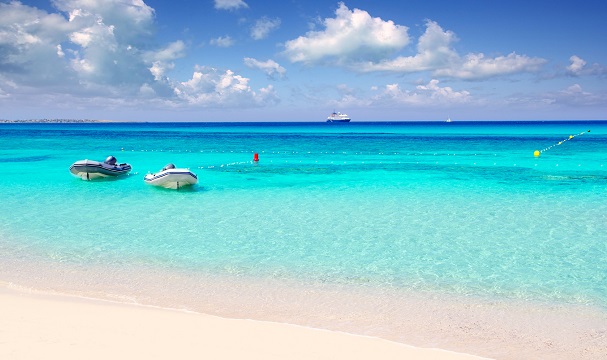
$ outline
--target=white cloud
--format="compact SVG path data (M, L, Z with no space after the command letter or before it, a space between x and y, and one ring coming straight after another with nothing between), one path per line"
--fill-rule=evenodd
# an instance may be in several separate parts
M116 38L119 43L127 43L132 41L141 42L144 37L150 37L153 33L154 10L141 0L106 0L102 1L80 0L53 0L53 5L59 10L70 14L70 22L83 22L91 25L96 22L103 22L106 26L114 28Z
M444 68L458 58L457 53L451 47L451 43L456 40L455 34L449 31L445 31L435 22L427 20L425 33L421 36L418 42L418 51L416 55L405 57L401 56L391 60L386 60L376 63L370 62L353 65L357 70L363 72L379 71L402 72L415 72L431 70L439 68Z
M451 31L445 31L436 22L427 20L425 33L418 40L416 54L411 56L399 56L395 58L387 58L393 53L404 48L409 42L407 27L377 18L372 18L367 12L357 9L351 11L341 2L334 18L324 19L325 31L310 31L304 36L286 42L284 54L293 62L300 62L309 64L323 62L343 66L357 72L384 72L407 73L429 71L435 76L449 77L468 80L480 80L498 76L529 72L537 72L546 63L545 59L519 55L513 52L506 56L487 57L482 53L471 53L461 57L452 46L458 37Z
M69 39L75 44L81 47L75 54L74 64L86 64L84 73L79 73L81 79L87 82L131 87L134 92L145 82L149 81L151 75L141 53L138 49L145 47L145 43L153 33L154 10L141 0L107 0L102 2L86 0L54 0L53 4L59 9L70 14L70 22L79 29L68 34ZM76 70L84 68L76 66Z
M146 83L142 85L139 90L140 95L145 98L152 98L156 96L157 95L153 87Z
M419 91L428 94L430 98L450 102L458 102L456 103L467 102L470 98L470 94L467 90L459 91L455 91L450 87L438 87L439 80L433 79L426 85L419 85L415 88Z
M587 62L583 59L575 55L570 57L570 65L566 69L568 74L573 76L596 75L603 75L607 74L607 68L599 64L595 63L590 66L587 66Z
M607 93L603 92L595 93L585 91L581 85L576 83L564 89L557 91L533 95L512 97L508 99L508 105L516 107L522 106L528 108L546 110L546 106L550 106L560 111L566 108L576 109L589 108L595 107L599 109L604 108L604 104L607 103Z
M152 74L153 75L155 80L159 81L163 81L165 79L167 71L171 70L175 67L173 63L167 63L160 61L154 61L149 69Z
M214 1L215 7L215 9L222 10L235 10L241 8L248 8L248 6L244 1L240 0L216 0Z
M546 97L552 98L555 103L576 106L581 106L585 107L590 106L597 106L604 107L604 105L607 101L607 94L603 93L593 93L583 90L582 86L576 83L563 90L553 94L550 94Z
M220 47L230 47L230 46L234 45L235 41L229 36L225 36L225 37L220 36L219 38L213 39L210 40L210 44L213 45Z
M584 68L586 64L586 61L575 55L574 55L570 57L571 64L567 67L568 72L574 75L579 75Z
M14 90L18 88L17 87L15 83L9 80L4 79L1 73L0 74L0 98L8 98L11 96L11 92L7 91L8 87Z
M261 89L257 92L251 89L249 85L249 79L236 74L230 70L222 71L211 67L197 66L190 80L176 84L174 91L178 97L190 104L205 107L245 106L252 107L267 105L269 103L275 103L277 99L272 87Z
M446 105L464 104L472 102L473 100L469 92L465 90L460 91L456 91L449 87L439 87L439 80L433 79L427 84L416 86L415 90L404 90L397 84L390 84L386 85L381 93L373 98L376 105L380 103L418 105L430 105L434 106L439 105Z
M222 72L204 67L198 67L189 81L180 82L169 78L166 73L175 68L175 60L185 56L187 48L183 41L176 41L159 47L153 48L154 20L154 10L140 0L54 0L53 5L61 12L53 14L15 2L5 4L0 2L0 87L3 96L40 94L58 107L61 97L71 104L111 104L138 104L140 100L174 107L184 104L194 104L207 107L238 106L256 107L274 103L279 101L272 86L256 90L251 89L248 79L228 70ZM229 38L221 38L217 44L227 44ZM272 74L281 74L282 68L277 66ZM228 2L221 2L222 6L227 6Z
M427 21L425 33L418 39L417 54L413 56L400 56L394 59L381 61L376 63L370 62L358 64L353 64L352 69L362 72L382 71L404 73L427 71L432 72L434 76L441 76L469 80L479 80L497 76L527 72L537 72L546 63L545 59L529 57L525 55L519 55L514 52L506 56L500 56L493 58L486 57L483 53L471 54L461 57L451 45L457 39L454 33L450 31L444 31L435 21Z
M434 74L468 80L478 80L485 79L497 76L529 72L529 73L538 72L547 60L540 58L532 58L525 55L519 55L513 52L506 56L500 56L493 58L486 58L483 53L466 55L462 60L452 64L451 68L444 68L435 70Z
M281 23L280 19L270 19L264 17L264 18L257 20L251 29L251 37L255 40L260 40L266 38L270 32L278 28Z
M563 94L570 95L584 94L583 90L582 92L582 88L579 84L575 84L562 91ZM588 94L590 93L585 93Z
M350 11L343 3L339 3L335 18L328 18L324 20L324 31L310 31L306 35L286 42L284 54L293 62L299 62L308 64L326 61L346 64L363 60L378 60L404 47L409 43L408 28L400 25L396 25L391 21L385 21L380 18L373 18L365 11L357 9Z
M16 2L0 5L0 42L4 42L0 49L0 71L11 70L5 73L8 78L20 84L33 86L41 91L47 87L52 87L57 91L71 91L80 95L92 91L96 92L102 90L108 95L115 94L116 90L136 92L143 82L152 80L152 76L138 48L148 45L153 28L153 19L154 11L140 0L108 0L101 2L86 0L56 0L51 3L62 13L51 13Z
M174 64L173 61L184 56L185 56L185 44L181 41L175 41L164 48L154 51L145 52L143 55L143 59L149 64L151 63L151 67L148 68L154 77L155 80L160 81L166 76L166 72L174 68Z
M56 14L49 14L44 11L15 2L9 3L0 3L0 74L5 74L5 81L11 81L18 84L31 85L38 85L51 84L61 81L65 83L70 83L69 68L57 47L67 40L66 34L74 27L63 17Z
M65 55L65 53L63 52L61 44L60 44L56 46L57 50L57 56L61 58L63 58Z
M186 47L183 41L179 40L169 44L169 45L156 51L147 53L146 56L153 58L153 60L158 61L172 61L176 59L181 58L185 55L185 51Z
M271 59L264 62L255 59L246 57L248 58L244 58L244 63L247 67L260 70L266 74L269 78L274 79L276 76L280 78L284 77L286 73L286 69Z
M408 89L397 83L389 84L382 86L373 86L370 88L375 94L371 96L364 94L360 94L358 90L351 88L344 84L337 85L335 88L339 95L337 99L328 101L326 99L316 98L314 100L336 108L354 108L361 107L383 109L391 109L403 107L421 109L439 109L437 108L450 109L460 106L468 107L472 104L481 106L484 102L474 98L468 90L455 90L448 86L440 86L440 80L433 79L427 83L421 84Z

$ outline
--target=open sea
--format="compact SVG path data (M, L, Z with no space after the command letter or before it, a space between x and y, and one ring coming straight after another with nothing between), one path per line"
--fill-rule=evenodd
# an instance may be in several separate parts
M371 335L421 346L435 346L500 358L521 358L520 354L553 354L549 358L599 358L607 348L607 121L471 122L253 123L174 123L0 124L0 281L28 288L202 312L224 316L278 321ZM86 182L69 174L70 165L80 159L103 160L110 155L133 166L128 177ZM197 173L200 184L176 191L144 185L143 176L159 170L169 162Z

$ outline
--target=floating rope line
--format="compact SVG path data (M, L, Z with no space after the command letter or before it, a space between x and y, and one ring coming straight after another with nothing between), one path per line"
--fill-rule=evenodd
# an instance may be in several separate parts
M308 167L340 167L355 166L359 165L368 166L378 166L383 167L400 166L404 164L410 165L414 164L419 165L451 166L464 167L470 166L479 167L510 167L517 168L521 167L526 168L541 168L545 169L552 167L571 169L601 170L606 166L603 164L567 164L546 162L542 164L534 163L514 163L506 161L502 162L494 162L490 161L480 162L437 161L421 162L415 162L411 161L407 162L398 161L392 162L381 161L377 162L359 161L334 161L328 160L324 162L315 161L311 162L307 162L300 160L295 161L289 160L270 159L263 162L278 167L282 166L295 167L303 166ZM250 161L242 161L219 164L201 165L195 167L202 170L223 171L230 171L231 168L240 169L258 165L254 160ZM406 170L412 168L401 168Z
M152 153L177 154L188 154L188 156L199 154L212 155L208 164L198 162L193 168L204 169L224 170L235 167L257 164L254 159L254 154L258 153L262 159L261 163L277 165L286 164L293 166L294 164L344 166L362 165L367 166L384 165L421 164L425 165L429 164L445 166L466 166L470 165L479 166L496 166L521 167L555 166L560 168L569 167L591 169L597 166L602 170L605 166L604 164L560 164L541 162L541 164L511 163L504 159L499 158L497 153L459 153L452 150L443 152L385 151L376 150L364 151L321 151L305 150L299 151L282 149L278 150L260 150L256 151L231 149L225 150L203 149L136 149L120 148L121 151ZM536 158L543 153L591 130L587 130L578 134L572 135L548 147L534 152ZM251 156L252 160L244 160ZM219 160L214 155L220 155Z
M590 130L586 130L588 131L582 132L580 133L575 135L571 135L567 138L563 140L544 149L540 150L536 150L534 151L534 155L535 157L539 157L541 154L542 153L551 149L556 146L558 146L566 142L567 141L571 140L576 137L585 134L586 132L590 132Z

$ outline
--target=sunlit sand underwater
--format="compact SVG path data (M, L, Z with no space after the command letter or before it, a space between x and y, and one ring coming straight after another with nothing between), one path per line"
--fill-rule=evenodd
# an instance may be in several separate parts
M607 312L607 122L474 122L426 123L279 123L186 123L0 124L0 163L4 170L0 182L0 280L34 288L178 308L229 316L282 321L373 335L423 346L457 345L464 341L487 346L480 355L513 356L509 351L495 352L498 344L515 342L513 333L535 334L544 320L557 327L576 319L575 331L587 335L598 350L606 341L600 330ZM85 182L69 174L69 165L80 159L104 160L110 154L134 167L127 177ZM145 185L143 175L160 169L169 162L197 173L199 184L176 191ZM566 346L578 346L573 338L570 344L552 344L557 358ZM496 330L494 343L480 336ZM545 338L561 336L547 331Z

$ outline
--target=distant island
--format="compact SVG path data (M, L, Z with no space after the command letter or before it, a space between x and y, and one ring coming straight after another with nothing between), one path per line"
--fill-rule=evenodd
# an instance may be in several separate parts
M0 123L88 123L107 122L111 122L108 120L102 120L80 119L29 119L25 120L21 119L19 120L14 120L0 119Z

